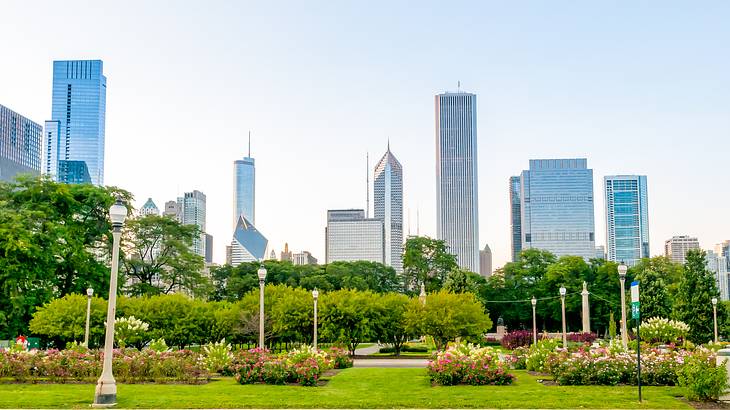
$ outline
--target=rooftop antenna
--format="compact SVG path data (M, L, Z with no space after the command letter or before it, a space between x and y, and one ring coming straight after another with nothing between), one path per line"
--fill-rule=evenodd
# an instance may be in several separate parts
M248 136L248 156L250 159L251 155L251 132L249 129Z
M460 92L460 81L457 81L457 91Z
M366 152L366 218L369 218L369 154L370 153Z
M387 151L390 152L390 148L389 137L387 139Z

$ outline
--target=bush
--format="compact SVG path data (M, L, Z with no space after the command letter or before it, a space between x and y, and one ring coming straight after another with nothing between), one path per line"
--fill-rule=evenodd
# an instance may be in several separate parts
M261 369L261 381L267 384L281 385L287 382L290 377L288 367L284 359L274 359L276 360L271 360L264 363Z
M463 383L474 385L502 385L509 384L514 380L514 376L506 372L506 364L499 360L499 355L490 347L478 348L470 344L456 344L444 352L440 352L428 363L428 373L431 380L436 383L443 385L454 385Z
M147 348L154 351L158 352L162 352L169 351L169 349L164 339L160 338L161 339L155 339L151 340Z
M664 344L679 343L685 339L690 329L688 325L680 321L671 320L664 318L654 317L641 324L640 333L642 341L652 344Z
M509 350L513 350L519 347L532 345L533 341L533 336L532 331L520 330L516 331L510 332L504 335L501 340L501 346Z
M316 386L322 371L316 359L314 358L308 358L293 365L293 369L290 369L290 374L292 375L296 382L303 386Z
M259 348L239 351L235 354L228 370L224 370L224 374L234 374L237 381L241 384L259 383L263 381L263 367L266 362L270 360L271 356L268 350Z
M686 359L685 364L678 374L679 385L685 387L687 399L706 401L717 400L727 386L727 372L725 366L717 366L714 354L704 349L696 351L696 354Z
M554 352L557 347L561 344L560 340L547 338L547 339L540 340L535 344L530 347L525 360L526 369L532 371L541 372L545 372L545 363L549 355Z
M230 366L233 356L231 353L231 345L226 343L224 338L220 342L214 343L210 343L204 346L203 347L204 362L209 372L214 373L222 373Z
M333 368L338 369L342 369L349 368L353 366L353 360L345 349L337 347L331 347L327 353L331 360L333 364Z
M147 341L145 335L149 328L150 325L132 316L129 317L123 317L115 320L115 326L114 334L117 345L121 348L130 345L139 347Z
M598 338L597 334L592 332L572 332L565 335L568 342L585 343L591 344Z
M522 369L526 369L526 361L527 355L529 351L529 347L523 346L517 348L513 350L512 354L508 356L508 358L512 365L512 368L520 370Z

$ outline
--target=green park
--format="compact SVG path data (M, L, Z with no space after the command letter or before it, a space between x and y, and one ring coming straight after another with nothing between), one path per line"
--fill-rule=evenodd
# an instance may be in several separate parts
M531 248L487 278L460 268L444 242L419 235L406 239L402 274L376 262L336 262L324 265L295 265L286 261L267 260L236 265L206 266L202 257L190 251L198 229L164 216L138 214L130 206L132 195L120 188L57 183L45 178L24 178L0 184L0 408L79 408L115 406L119 408L685 408L722 407L728 376L723 359L730 326L727 303L718 301L719 293L702 251L689 251L684 265L660 257L648 258L631 267L599 259L562 256ZM640 285L640 305L632 299L629 283Z

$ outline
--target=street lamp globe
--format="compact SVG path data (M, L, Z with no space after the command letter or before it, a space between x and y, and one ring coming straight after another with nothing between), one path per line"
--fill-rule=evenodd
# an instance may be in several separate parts
M259 269L258 270L257 274L260 281L264 281L266 277L267 273L267 271L263 264L261 264Z
M312 295L315 300L317 300L319 295L319 293L317 289L315 289L312 291Z
M120 197L117 197L115 203L110 207L109 212L111 222L113 226L121 226L126 218L127 214L127 209L122 201Z
M711 300L711 301L713 305L713 306L717 305L718 299L715 297L714 296Z
M619 276L621 279L625 279L628 269L628 268L623 262L618 266L617 270L618 269Z
M533 296L531 300L531 303L533 307L536 306L537 300L534 296Z
M563 297L565 296L567 291L565 287L561 286L559 289L560 296Z
M93 288L87 288L86 293L88 297L92 297L93 295Z

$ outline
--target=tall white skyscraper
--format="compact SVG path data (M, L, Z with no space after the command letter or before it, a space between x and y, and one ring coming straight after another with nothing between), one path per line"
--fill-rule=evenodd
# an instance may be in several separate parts
M251 157L250 148L250 134L249 136L249 146L248 155L242 159L234 161L234 196L233 200L234 204L234 208L233 223L237 224L242 214L248 222L255 224L255 160Z
M435 104L437 204L437 238L445 241L451 253L456 255L459 266L473 272L479 272L478 209L476 103L476 94L462 92L448 93L435 95Z
M377 164L374 173L374 217L383 221L384 225L384 232L385 264L392 267L398 274L403 271L402 257L403 251L403 181L402 166L391 152L388 142L387 151Z
M607 260L617 262L623 262L629 266L633 266L643 258L650 257L649 237L647 176L631 175L604 176L604 184L606 215Z
M206 242L205 232L206 228L206 198L205 194L197 190L190 192L185 192L183 196L178 198L177 202L179 221L184 225L197 225L200 231L199 236L193 239L192 249L194 253L204 257L206 256L205 246Z

